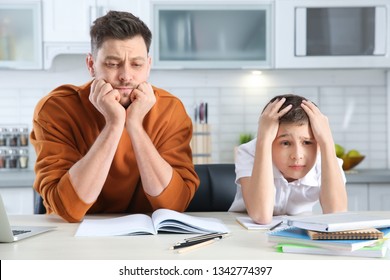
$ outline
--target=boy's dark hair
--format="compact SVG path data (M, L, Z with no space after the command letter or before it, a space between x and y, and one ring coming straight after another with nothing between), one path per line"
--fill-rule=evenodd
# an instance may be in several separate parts
M150 30L145 23L131 13L125 12L113 11L109 11L106 15L96 19L90 29L91 43L91 50L92 54L96 54L96 52L102 45L105 40L110 39L116 39L120 40L129 39L139 35L143 38L146 45L147 51L149 53L152 38L152 34Z
M292 108L285 114L279 119L279 123L285 123L289 124L293 123L299 125L301 125L309 123L309 118L308 116L301 106L303 100L307 100L307 98L300 96L292 94L284 94L286 95L282 95L276 96L270 100L270 101L266 106L276 100L279 99L285 98L286 100L282 106L281 107L279 111L291 104Z

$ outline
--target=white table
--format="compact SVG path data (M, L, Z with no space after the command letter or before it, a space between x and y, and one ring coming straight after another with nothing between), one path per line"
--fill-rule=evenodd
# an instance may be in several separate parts
M311 260L315 259L332 260L339 260L344 259L355 260L360 258L352 257L330 256L280 253L276 252L272 244L267 242L265 232L247 230L237 223L235 217L240 214L221 212L187 213L196 216L207 216L221 219L231 231L231 235L225 239L187 253L178 254L168 248L175 243L193 235L171 234L146 235L134 236L90 237L74 237L75 233L79 224L66 222L56 215L10 215L10 221L12 225L44 225L57 226L56 230L13 243L0 243L0 260L7 260L104 260L163 260ZM389 255L385 258L390 260Z

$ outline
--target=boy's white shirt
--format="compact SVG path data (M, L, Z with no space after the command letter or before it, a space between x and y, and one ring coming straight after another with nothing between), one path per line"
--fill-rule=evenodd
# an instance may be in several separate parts
M315 164L305 177L289 183L275 166L273 166L273 170L275 189L275 202L273 215L296 215L305 212L311 212L314 206L319 200L321 181L321 157L319 153ZM236 150L235 164L237 189L235 198L229 210L230 211L241 212L245 212L246 209L242 194L241 187L238 180L243 177L250 177L252 174L256 144L256 138L249 142L241 145ZM342 160L338 159L339 165L343 175L344 182L346 182L344 171L342 169Z

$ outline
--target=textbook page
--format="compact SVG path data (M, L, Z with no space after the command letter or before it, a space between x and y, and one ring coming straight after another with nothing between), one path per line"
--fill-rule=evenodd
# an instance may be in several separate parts
M153 212L152 217L145 214L133 214L120 217L110 218L102 218L96 217L84 219L80 224L76 233L75 236L104 236L127 235L152 234L156 234L161 231L175 233L215 233L213 232L227 233L231 231L218 219L214 218L209 218L197 217L172 210L166 209L159 209Z
M152 215L152 219L154 224L157 231L171 232L178 233L210 233L214 232L227 233L231 231L219 220L215 218L211 218L197 217L190 215L167 209L157 209Z
M106 218L102 219L90 218L85 219L81 222L75 235L76 236L112 236L119 235L142 234L156 234L151 218L147 215L143 214L135 214L114 218Z

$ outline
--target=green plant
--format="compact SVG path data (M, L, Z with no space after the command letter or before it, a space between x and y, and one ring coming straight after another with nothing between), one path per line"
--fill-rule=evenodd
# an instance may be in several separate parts
M248 142L252 140L253 138L252 134L248 133L244 133L240 134L239 140L240 144L243 144Z

